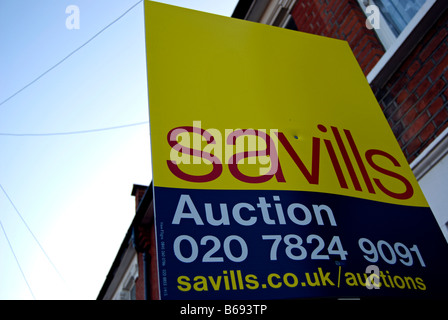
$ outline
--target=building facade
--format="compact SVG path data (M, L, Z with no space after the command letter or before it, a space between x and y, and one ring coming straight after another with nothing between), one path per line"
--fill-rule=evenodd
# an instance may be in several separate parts
M99 300L158 300L158 294L157 261L153 220L152 187L138 185L134 185L131 194L135 197L136 209L136 214L125 236L103 285L97 298Z
M367 79L401 148L416 176L443 232L448 242L448 203L443 199L448 187L448 116L448 3L443 0L409 0L405 1L385 0L240 0L232 17L347 41Z

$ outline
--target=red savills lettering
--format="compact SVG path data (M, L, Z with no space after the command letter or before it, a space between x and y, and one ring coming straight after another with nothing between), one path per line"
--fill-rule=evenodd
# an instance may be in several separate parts
M386 152L379 150L371 149L366 152L366 157L367 161L372 168L377 171L385 175L396 179L402 182L405 187L405 191L401 193L398 193L390 190L382 183L380 179L376 178L373 179L375 183L382 192L393 198L400 199L408 199L412 197L414 193L411 183L404 177L394 172L381 167L373 161L373 155L382 156L388 159L392 162L395 167L400 167L399 162L392 156Z
M221 154L223 140L229 146L235 146L238 138L252 136L262 140L265 147L233 153L229 156L222 157L225 161L232 176L238 180L247 183L264 183L274 178L279 184L288 181L284 175L278 153L278 148L284 148L298 169L297 173L303 176L310 185L318 185L322 179L337 179L340 187L344 189L353 189L360 192L367 192L373 194L379 191L392 198L403 200L411 198L414 193L411 183L403 176L396 172L393 168L401 168L400 162L384 150L369 149L363 155L359 150L352 132L348 129L340 130L332 125L329 130L320 123L317 127L322 136L312 137L311 150L295 150L284 133L275 131L269 135L263 130L255 130L251 129L230 131L226 139L222 139L220 133L216 130L185 126L172 129L168 134L168 142L174 152L199 158L193 163L202 163L202 158L211 164L211 171L201 175L194 175L183 171L179 166L182 161L167 160L168 169L179 179L191 182L209 182L219 178L223 171L223 164L220 158L216 153ZM242 172L238 166L242 160L268 156L270 160L270 169L257 176L250 176ZM320 170L322 154L328 154L334 173L334 177L320 176ZM192 133L200 136L201 142L196 144L191 149L189 143L179 142L177 137L183 133ZM311 152L311 163L305 164L300 155L304 152ZM375 159L386 158L394 167L381 166ZM391 178L401 182L403 189L395 183L393 188L389 185ZM207 147L201 148L203 139ZM344 175L344 166L349 176ZM210 152L214 149L220 152ZM322 140L324 147L320 146ZM356 167L360 173L356 172Z
M275 175L278 182L286 182L282 170L279 164L277 151L274 143L270 136L262 131L249 129L247 130L237 130L228 135L227 140L227 144L232 145L236 145L236 139L244 135L253 135L257 137L261 137L266 143L266 148L263 150L247 151L236 153L230 157L228 163L229 169L233 176L239 180L249 183L260 183L268 181ZM269 172L263 175L254 177L243 174L238 168L238 163L242 160L249 157L259 157L262 156L270 156L271 159L277 159L273 161Z

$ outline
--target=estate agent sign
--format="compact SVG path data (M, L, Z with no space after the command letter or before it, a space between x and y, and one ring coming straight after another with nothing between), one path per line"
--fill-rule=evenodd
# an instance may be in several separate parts
M346 42L166 5L145 0L146 35L156 235L157 240L160 299L274 299L312 297L447 297L448 245L359 66Z

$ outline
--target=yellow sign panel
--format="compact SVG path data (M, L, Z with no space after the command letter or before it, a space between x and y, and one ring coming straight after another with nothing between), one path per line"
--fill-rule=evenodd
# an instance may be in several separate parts
M222 189L297 190L337 194L391 203L416 206L427 206L425 199L365 78L346 42L224 17L153 3L146 6L146 17L152 23L147 31L147 58L151 63L148 72L154 176L155 186L197 189Z
M445 275L448 264L447 245L399 146L359 66L346 42L146 1L145 10L155 218L160 299L288 299L304 297L362 297L366 296L447 297Z

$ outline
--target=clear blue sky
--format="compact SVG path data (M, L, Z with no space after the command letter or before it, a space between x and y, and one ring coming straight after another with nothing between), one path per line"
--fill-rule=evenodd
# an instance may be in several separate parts
M0 106L0 183L10 198L0 189L0 220L22 269L20 270L1 227L0 230L0 299L33 299L32 293L36 299L95 299L98 293L134 215L134 199L130 194L133 183L148 185L151 180L149 125L143 124L119 129L79 134L42 136L11 136L4 133L25 134L60 133L106 128L148 121L148 108L144 32L143 2L139 4L123 17L37 81ZM1 0L0 8L0 103L34 80L83 44L133 6L138 0L109 1L105 0ZM162 2L228 16L233 12L237 0L171 0ZM80 29L68 30L65 23L68 16L65 11L68 5L77 5L80 11ZM54 265L51 264L21 219L16 209L26 222Z

